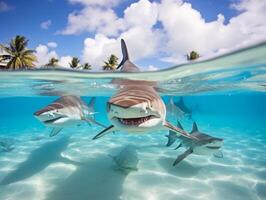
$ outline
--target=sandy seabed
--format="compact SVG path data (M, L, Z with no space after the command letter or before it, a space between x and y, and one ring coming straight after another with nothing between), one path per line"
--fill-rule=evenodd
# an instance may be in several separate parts
M15 149L10 152L0 152L0 200L83 200L87 199L108 200L162 200L194 200L201 199L224 200L259 200L266 199L266 138L261 131L248 130L244 133L227 127L215 128L208 126L199 127L207 133L214 132L220 137L224 138L225 142L222 150L225 157L221 158L191 155L173 168L172 164L176 156L184 151L184 149L174 150L178 143L169 148L165 146L166 141L165 132L134 136L129 134L119 133L107 135L103 138L94 141L90 140L99 130L94 127L83 126L66 129L56 137L48 138L49 129L39 130L35 129L25 130L16 135L14 143ZM137 149L139 161L138 170L128 173L115 169L115 164L109 155L116 155L125 145L134 145Z

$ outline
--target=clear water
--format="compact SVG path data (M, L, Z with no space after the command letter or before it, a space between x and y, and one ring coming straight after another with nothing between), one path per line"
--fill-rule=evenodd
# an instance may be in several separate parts
M42 70L0 73L0 140L11 145L13 150L6 152L0 149L0 200L83 200L87 199L108 200L124 199L129 200L157 200L161 199L176 200L212 199L217 200L228 199L237 200L266 199L266 75L266 43L254 47L214 59L191 64L177 66L167 70L156 72L126 73L89 73L58 70ZM96 126L91 127L84 123L80 126L65 128L57 137L49 138L50 130L33 117L33 113L48 104L63 94L71 94L81 96L87 103L92 96L96 96L96 119L104 124L109 125L106 115L105 104L109 97L117 91L117 86L110 83L111 79L118 77L130 79L157 81L157 89L167 104L171 95L177 101L182 95L187 106L191 108L193 112L192 119L178 117L187 131L191 130L192 122L196 121L201 131L224 139L224 144L222 148L223 158L192 155L173 168L172 164L177 155L182 153L185 149L174 150L175 146L165 147L167 132L162 131L141 135L132 135L121 132L109 135L94 141L90 139L102 129ZM137 150L139 160L138 171L133 171L127 174L115 169L114 162L110 156L118 153L121 149L129 144L134 145ZM175 125L177 116L168 114L168 119Z

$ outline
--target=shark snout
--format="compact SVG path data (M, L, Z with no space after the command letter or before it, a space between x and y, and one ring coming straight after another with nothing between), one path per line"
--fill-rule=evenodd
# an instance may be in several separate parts
M151 114L146 106L137 106L127 107L127 108L111 104L109 104L108 109L109 115L114 117L127 118L142 117L146 116L151 115Z
M208 148L219 149L223 144L223 139L217 138L216 139L211 142L212 143L207 144L206 148L207 147Z
M46 107L46 108L39 110L35 112L34 111L34 116L38 117L39 116L43 115L53 110L52 108Z

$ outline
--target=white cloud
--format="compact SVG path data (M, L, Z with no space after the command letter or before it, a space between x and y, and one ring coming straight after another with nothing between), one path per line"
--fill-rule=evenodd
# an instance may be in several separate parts
M147 57L156 53L157 48L159 40L159 33L155 32L150 29L146 29L141 27L133 27L127 31L122 33L120 37L116 39L112 38L109 38L102 34L98 34L93 38L87 38L84 42L84 48L82 58L84 62L88 62L97 67L102 66L104 60L111 54L117 55L121 60L120 40L122 37L126 41L128 48L130 58L132 61L141 59Z
M102 33L108 35L115 35L117 34L119 29L123 29L123 25L121 21L122 20L119 20L115 13L112 9L107 9L91 7L86 7L79 12L74 12L68 15L68 23L67 27L63 30L58 32L66 35L75 34L79 34L83 32L93 32Z
M106 60L108 56L110 56L111 53L121 57L121 54L119 50L120 47L118 42L114 39L110 39L102 34L98 34L93 38L89 38L85 39L84 44L84 48L82 54L82 59L84 62L88 62L93 66L98 66L96 67L102 66L104 60Z
M264 21L266 18L266 14L265 9L266 1L262 0L259 4L257 0L245 0L233 6L244 12L235 17L232 18L226 26L224 23L224 17L220 13L217 17L217 20L210 22L206 22L201 15L199 11L193 9L189 3L184 3L179 0L163 1L159 6L159 19L162 23L166 34L165 36L168 41L166 45L165 52L168 52L169 56L163 60L178 62L186 60L185 59L184 55L192 50L197 50L202 56L213 54L213 52L223 53L231 50L249 45L266 39L265 35L266 31L266 25Z
M68 24L64 30L57 32L66 35L79 34L83 32L94 32L103 34L107 36L116 36L123 31L131 27L136 26L141 26L145 27L150 28L156 23L157 19L158 11L156 3L151 3L147 0L140 0L139 2L131 4L124 12L124 18L119 18L114 11L110 8L106 8L89 6L85 6L81 11L77 12L73 12L69 14L68 19Z
M50 20L46 20L48 21L43 21L40 25L41 28L44 29L49 29L50 25L51 27L52 21Z
M35 53L37 58L38 62L37 66L42 66L48 63L49 59L51 59L53 57L58 58L58 56L56 52L54 51L50 51L48 47L45 45L40 44L40 45L37 46L35 50L37 52Z
M62 56L59 60L58 65L65 68L69 68L70 67L69 64L71 62L72 58L71 56Z
M41 67L48 63L49 61L52 57L56 58L59 60L58 65L61 67L69 68L69 64L72 58L72 57L68 55L66 56L59 57L55 50L53 50L49 49L51 48L55 48L54 47L54 44L51 45L52 42L50 42L46 45L40 44L36 47L35 52L36 50L35 54L38 60L37 67ZM50 47L49 46L48 44L50 44ZM52 45L53 47L51 47Z
M147 0L140 0L139 2L131 4L124 12L124 23L128 25L126 26L142 26L150 28L154 25L155 25L157 21L158 11L158 7L156 3L152 3Z
M49 42L48 41L47 46L51 48L56 48L57 47L57 43L53 42Z
M12 9L12 7L5 2L4 1L0 1L0 13L3 12L4 12L8 11Z
M100 1L92 0L68 0L72 3L80 3L85 7L79 11L72 12L68 17L68 23L64 30L59 33L64 34L79 34L84 32L95 33L94 37L86 38L84 42L84 48L82 52L82 61L90 63L95 66L101 66L104 60L111 54L115 54L121 58L120 45L120 39L124 37L128 46L131 60L139 60L143 58L154 57L158 57L163 61L177 64L186 61L185 55L191 51L196 50L204 58L233 50L237 48L241 48L266 39L266 25L265 21L266 17L266 0L243 0L231 5L231 9L237 9L240 14L232 18L225 24L225 20L222 14L217 15L216 20L206 22L199 11L194 9L191 4L180 0L163 0L159 2L151 2L147 0L141 0L128 6L124 11L124 15L119 18L111 6L118 5L119 1L105 0ZM104 6L109 1L108 7ZM162 25L156 28L158 23Z
M123 25L123 30L121 27L119 37L113 38L109 38L107 34L98 34L93 38L87 38L84 43L84 48L82 57L85 62L88 62L95 66L101 66L106 58L111 54L117 54L121 59L120 40L121 38L125 39L130 53L130 59L134 61L147 57L156 53L158 49L158 45L161 37L161 31L152 28L156 22L157 12L155 3L151 3L147 0L142 0L137 3L133 4L125 10L124 14L124 18L119 19ZM134 12L136 16L134 19Z

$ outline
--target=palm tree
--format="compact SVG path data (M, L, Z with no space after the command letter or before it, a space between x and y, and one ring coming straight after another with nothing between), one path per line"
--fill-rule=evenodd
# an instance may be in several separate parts
M0 44L0 49L6 54L0 55L0 61L8 61L7 64L7 68L10 69L22 69L31 68L35 66L34 62L38 61L37 60L36 56L34 54L34 50L27 49L28 40L23 36L17 35L15 38L11 39L11 40L8 45L6 45Z
M113 54L111 54L111 55L106 62L105 60L104 63L103 70L116 70L116 68L118 64L118 57Z
M85 64L81 67L85 70L91 70L92 68L92 66L88 63L83 63Z
M53 57L50 59L49 58L49 62L44 66L49 67L57 67L58 65L59 60L57 58Z
M77 68L79 64L80 60L76 57L73 57L70 63L69 64L71 68Z
M187 55L187 60L195 60L199 58L200 57L198 53L195 51L191 51L190 54Z

